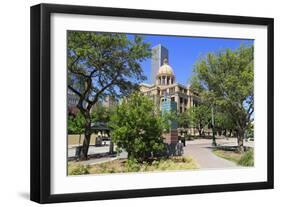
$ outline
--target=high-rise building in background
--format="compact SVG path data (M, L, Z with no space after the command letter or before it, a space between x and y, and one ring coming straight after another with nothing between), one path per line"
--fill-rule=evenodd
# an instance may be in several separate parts
M165 57L167 60L168 58L168 49L163 46L160 44L152 48L152 52L151 67L151 81L150 79L151 84L156 84L156 78L159 68L163 65Z

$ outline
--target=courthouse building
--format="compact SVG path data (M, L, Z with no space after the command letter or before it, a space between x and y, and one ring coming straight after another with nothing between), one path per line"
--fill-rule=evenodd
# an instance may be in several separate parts
M163 62L163 65L159 68L154 80L152 80L152 84L148 84L144 83L140 84L140 91L145 95L149 97L153 100L155 106L163 112L171 111L175 111L178 113L182 113L189 109L189 108L198 104L199 100L198 94L197 94L188 86L183 85L176 82L176 76L172 68L168 63L168 59L166 57ZM171 144L176 144L178 141L178 128L177 124L172 122L170 132L164 134L165 139L166 143Z
M155 78L155 84L148 84L144 83L140 84L140 91L145 95L149 97L153 100L154 104L161 110L162 104L168 96L171 101L176 102L177 113L181 113L185 111L192 106L197 105L199 100L197 94L188 86L183 85L176 82L176 76L172 68L168 63L168 59L165 58L162 66L158 70L158 72Z

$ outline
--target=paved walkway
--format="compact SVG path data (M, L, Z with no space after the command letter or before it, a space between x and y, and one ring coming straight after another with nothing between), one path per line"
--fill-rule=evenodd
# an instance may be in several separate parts
M200 166L200 169L213 168L231 168L238 167L235 163L219 157L215 155L212 151L212 140L210 139L199 139L192 141L188 141L186 142L186 146L184 149L184 155L193 157L197 162ZM231 138L229 139L218 139L216 140L217 144L221 145L222 146L233 146L237 145L237 139ZM252 142L244 142L245 146L249 146L253 147L254 143Z
M88 154L91 155L100 155L95 158L83 161L78 162L83 165L90 165L102 163L112 161L116 159L125 158L127 158L127 153L125 152L121 152L119 155L110 157L112 156L104 155L109 152L109 146L100 146L98 147L94 146L90 146L89 149ZM68 149L68 158L74 158L75 156L75 152L76 148L77 147L73 146L69 148Z
M184 156L191 156L199 165L200 169L214 168L235 168L239 167L235 163L219 157L215 155L212 151L212 139L197 139L192 141L186 141L186 145L184 148ZM127 152L123 152L116 157L102 156L82 162L81 164L89 165L111 161L115 159L122 158L127 158ZM103 146L99 147L91 146L89 148L89 155L100 154L107 153L109 150L109 146ZM233 138L228 139L216 139L217 144L223 146L235 146L237 143L237 139ZM68 148L68 157L75 157L75 147ZM255 142L245 142L244 145L246 146L253 147Z
M211 149L209 144L196 144L190 145L186 144L188 145L184 148L184 155L190 156L199 164L199 168L201 169L212 168L231 168L236 167L236 164L235 163L219 157L214 154Z
M109 147L108 145L106 146L98 146L100 147L93 146L89 146L89 149L88 154L91 155L96 154L100 154L109 152ZM68 148L68 157L73 157L75 156L76 146L71 146L73 147Z

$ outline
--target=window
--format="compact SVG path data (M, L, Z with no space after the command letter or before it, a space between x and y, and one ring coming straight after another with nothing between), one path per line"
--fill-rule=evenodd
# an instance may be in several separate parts
M173 87L171 88L169 88L169 93L172 94L175 92L175 88Z

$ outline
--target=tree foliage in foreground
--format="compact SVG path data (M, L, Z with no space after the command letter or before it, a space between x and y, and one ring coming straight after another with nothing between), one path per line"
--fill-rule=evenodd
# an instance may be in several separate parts
M109 122L111 113L113 113L114 109L114 107L112 108L106 107L101 104L96 104L93 108L91 112L91 118L93 123L98 122L107 123Z
M151 155L151 153L156 153L164 149L164 145L162 135L167 126L163 118L155 109L153 102L147 97L138 93L135 93L126 99L117 107L115 112L111 117L110 125L112 129L111 136L114 143L120 148L125 149L128 153L128 159L135 159L140 162L148 159Z
M85 119L83 115L79 112L74 116L68 116L67 124L68 134L80 134L84 133L85 123Z
M211 112L209 107L205 105L201 104L197 105L199 106L193 106L186 111L186 113L190 123L190 126L196 128L200 136L204 135L204 128L208 127L209 123L210 125L211 116Z
M195 76L193 79L193 87L197 89L205 102L210 104L223 113L228 113L231 120L235 126L238 137L238 145L242 151L243 147L243 138L246 130L253 120L254 106L254 89L253 52L253 46L249 47L242 46L235 50L228 49L218 53L210 53L208 54L196 63L194 68Z
M87 159L91 133L91 125L92 121L91 110L98 102L103 100L108 96L117 98L128 94L132 91L137 88L137 84L145 79L140 63L150 56L149 44L145 43L141 37L136 35L130 38L125 34L91 32L69 31L67 39L67 59L68 81L68 89L75 93L79 99L77 106L85 119L85 126L84 131L85 137L81 154L80 159Z
M217 111L216 110L214 114L215 122L215 130L220 134L222 134L226 136L231 136L232 132L235 128L235 124L233 123L232 118L231 118L229 113L225 112ZM229 134L227 134L227 132L228 130Z

